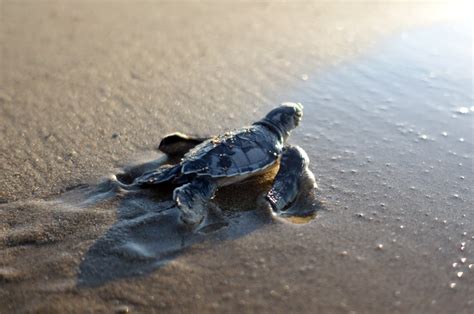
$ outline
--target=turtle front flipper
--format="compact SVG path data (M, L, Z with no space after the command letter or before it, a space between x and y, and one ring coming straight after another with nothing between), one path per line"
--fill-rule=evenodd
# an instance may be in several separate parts
M277 215L289 217L292 216L298 216L300 217L313 215L317 208L319 202L316 201L315 190L317 186L315 178L313 174L308 167L309 163L309 159L305 151L301 148L297 146L288 146L284 148L281 158L279 170L274 180L271 190L267 193L266 198L269 202L272 208L273 212Z
M210 138L202 137L195 137L187 135L182 133L177 132L165 136L161 141L158 148L159 150L168 155L174 157L181 157L191 149L200 144Z
M174 190L173 197L180 211L180 218L182 223L187 226L192 227L199 226L207 215L208 211L208 202L214 195L217 189L217 184L211 177L205 176L198 176L188 183Z

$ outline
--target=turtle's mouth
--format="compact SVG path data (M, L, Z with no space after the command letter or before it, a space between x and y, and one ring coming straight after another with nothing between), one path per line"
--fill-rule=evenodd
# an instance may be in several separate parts
M295 114L295 123L297 127L299 123L302 120L303 114L301 111L297 111Z
M301 116L296 116L295 119L294 124L295 122L295 127L296 127L300 124L301 120Z

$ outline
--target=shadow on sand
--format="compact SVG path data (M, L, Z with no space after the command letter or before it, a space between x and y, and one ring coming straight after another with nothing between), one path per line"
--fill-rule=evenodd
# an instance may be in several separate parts
M179 212L172 200L172 186L165 186L159 189L148 189L129 191L122 188L116 179L110 179L94 187L82 187L86 200L83 204L90 206L106 200L118 198L117 219L115 224L89 248L80 265L76 284L81 287L99 286L114 280L148 274L177 257L192 245L205 241L219 241L238 238L250 233L266 224L275 221L267 204L262 196L271 186L272 173L267 178L263 176L232 187L220 189L212 205L222 210L219 215L212 212L204 225L198 232L188 230L178 223ZM129 179L163 163L165 160L158 160L127 169L124 180Z

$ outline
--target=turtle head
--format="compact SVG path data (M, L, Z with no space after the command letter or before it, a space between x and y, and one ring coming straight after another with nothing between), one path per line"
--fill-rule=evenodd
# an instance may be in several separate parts
M282 136L285 141L292 130L298 126L302 118L303 114L303 108L302 104L298 103L283 103L282 105L274 109L267 114L262 120L256 123L265 125L274 131L278 132Z

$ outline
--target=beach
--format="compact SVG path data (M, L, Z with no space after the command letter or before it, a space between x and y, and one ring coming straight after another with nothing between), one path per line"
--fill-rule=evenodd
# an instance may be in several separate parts
M356 2L272 4L263 3L149 2L1 1L0 6L0 313L168 312L323 313L471 313L474 309L474 274L473 153L472 31L458 16L460 9L443 3ZM204 235L187 234L176 228L176 216L169 190L128 193L113 183L116 173L164 157L156 150L162 136L175 131L201 136L217 134L253 123L278 104L289 101L305 105L302 125L291 134L290 142L306 149L319 186L317 195L324 207L306 224L296 224L269 216L261 197L271 183L271 177L219 192L214 203L229 213L229 225Z

